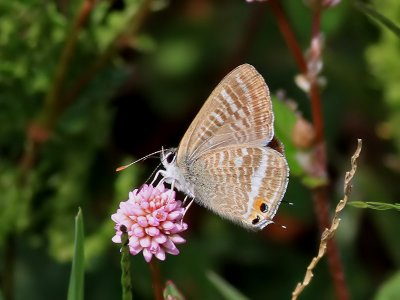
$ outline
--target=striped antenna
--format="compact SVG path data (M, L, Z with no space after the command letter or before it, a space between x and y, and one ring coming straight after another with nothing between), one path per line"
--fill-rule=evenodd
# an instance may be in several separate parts
M123 166L121 166L117 168L116 167L116 172L122 171L123 170L127 168L136 163L146 159L155 154L159 153L163 151L163 149L162 149L147 155L135 161Z

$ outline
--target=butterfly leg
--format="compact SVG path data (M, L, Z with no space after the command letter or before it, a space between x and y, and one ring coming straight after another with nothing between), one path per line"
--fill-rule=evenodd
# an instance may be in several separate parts
M183 220L183 219L186 213L194 201L194 198L192 198L189 204L185 207L182 217L182 222ZM186 197L187 198L186 196L184 201L186 201Z
M174 179L171 184L171 190L174 190L175 184L175 179Z
M169 191L170 197L173 198L174 198L175 193L174 192L174 185L175 181L174 179L171 185L171 189ZM164 182L164 178L162 178L160 182Z
M150 184L151 185L153 185L157 179L160 175L160 172L162 171L157 171L154 177L154 178Z
M164 183L165 180L164 175L164 170L161 170L157 171L154 177L154 178L150 184L151 185L155 185L153 184L157 181L158 177L162 176L163 178L158 182L157 186Z
M185 197L182 203L183 207L184 206L187 200L188 196L189 195L185 195Z

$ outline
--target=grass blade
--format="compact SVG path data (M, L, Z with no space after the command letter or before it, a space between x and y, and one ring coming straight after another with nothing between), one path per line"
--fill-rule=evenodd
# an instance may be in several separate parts
M224 297L225 299L230 300L248 300L250 299L243 295L236 288L231 285L221 277L215 273L211 271L207 272L207 276L210 281Z
M68 292L68 300L83 300L84 296L84 235L83 218L81 209L80 208L75 218L75 232L74 251L74 255L72 263L72 267L69 285Z
M377 21L383 25L394 33L400 38L400 27L383 15L376 10L372 6L356 0L355 5L356 7L365 14Z

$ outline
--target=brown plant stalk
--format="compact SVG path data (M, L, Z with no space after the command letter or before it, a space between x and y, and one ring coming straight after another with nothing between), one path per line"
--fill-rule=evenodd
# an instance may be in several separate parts
M331 241L338 227L341 220L339 217L340 212L344 209L350 195L352 186L351 182L355 174L357 167L357 160L361 152L362 148L362 140L358 138L358 143L357 148L355 152L351 158L351 170L346 173L344 183L344 198L340 200L336 207L334 215L330 227L325 229L321 236L321 240L317 256L313 258L307 269L305 276L302 282L298 283L295 289L292 293L292 300L296 300L305 288L311 281L313 277L313 271L321 259L325 254L329 248L329 241Z
M279 28L291 52L294 57L300 71L309 81L310 85L309 94L310 99L313 124L316 134L316 138L314 148L314 168L315 172L312 176L326 177L327 171L326 153L324 133L324 125L320 94L317 73L315 70L310 69L310 66L316 66L321 57L321 46L319 42L320 33L321 11L320 6L313 10L312 20L311 37L310 58L308 64L303 54L281 4L278 0L269 0L270 7L277 20ZM347 287L344 277L343 268L338 248L334 239L328 240L328 248L327 253L329 268L336 294L337 299L344 300L349 299ZM328 226L329 222L329 199L327 185L323 185L312 189L313 202L321 234Z
M41 120L42 125L47 128L53 127L60 113L61 108L59 99L62 87L64 83L68 68L75 52L79 34L86 23L96 3L96 0L83 0L81 7L75 17L71 30L68 35L58 64L55 71L52 84L46 97L45 104L42 111Z

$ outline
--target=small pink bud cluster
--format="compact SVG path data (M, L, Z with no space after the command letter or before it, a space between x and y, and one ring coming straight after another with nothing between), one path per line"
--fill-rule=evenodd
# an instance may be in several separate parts
M185 239L178 234L187 229L187 224L182 221L184 210L182 206L182 202L175 199L175 191L165 188L162 183L155 187L151 185L144 185L140 190L136 189L129 193L129 200L120 203L120 206L116 213L112 215L112 219L115 223L116 235L111 239L115 243L121 243L121 238L122 232L120 228L123 224L127 229L130 252L134 256L142 251L146 262L150 262L153 256L160 260L165 260L166 254L178 255L179 251L175 245L184 243Z

